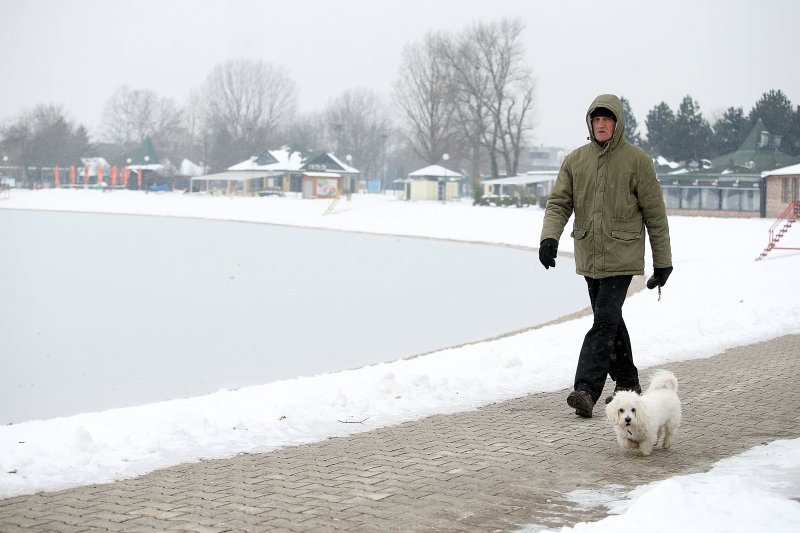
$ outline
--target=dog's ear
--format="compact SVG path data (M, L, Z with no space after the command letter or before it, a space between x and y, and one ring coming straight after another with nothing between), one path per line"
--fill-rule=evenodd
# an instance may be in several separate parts
M633 424L641 426L645 426L649 425L649 415L647 411L646 407L640 396L636 396L634 401L634 405L636 410L635 414L635 418Z
M610 403L606 405L605 411L607 420L616 425L619 421L619 407L618 402L614 398Z

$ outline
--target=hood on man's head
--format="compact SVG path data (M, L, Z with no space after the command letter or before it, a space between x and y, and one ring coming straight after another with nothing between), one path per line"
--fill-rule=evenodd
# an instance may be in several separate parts
M613 111L605 107L596 107L590 114L590 118L603 117L610 118L616 121L616 116Z
M623 107L620 98L612 94L602 94L597 96L589 107L585 116L589 134L589 139L593 139L593 131L591 121L592 117L597 116L612 116L616 121L613 139L609 143L613 146L619 143L624 136L625 120ZM608 113L611 115L603 115L597 113Z

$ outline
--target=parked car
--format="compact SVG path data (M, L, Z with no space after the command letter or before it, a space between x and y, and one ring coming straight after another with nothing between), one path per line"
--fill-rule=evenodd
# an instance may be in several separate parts
M279 196L283 196L283 191L278 188L268 188L257 192L260 197Z

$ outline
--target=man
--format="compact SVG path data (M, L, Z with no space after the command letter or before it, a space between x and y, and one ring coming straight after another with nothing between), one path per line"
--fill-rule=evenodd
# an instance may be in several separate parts
M586 335L580 352L573 389L566 401L580 417L589 417L602 392L608 374L616 382L615 391L630 390L641 392L637 369L633 361L630 339L622 315L622 307L633 275L644 275L645 227L650 240L654 264L653 285L664 286L672 270L671 250L668 223L661 190L651 158L641 149L628 143L624 136L624 115L621 101L615 95L600 95L592 103L586 115L590 142L572 152L565 158L546 206L539 253L540 260L546 269L555 266L558 244L565 226L574 212L572 233L577 274L585 276L594 317L593 325Z

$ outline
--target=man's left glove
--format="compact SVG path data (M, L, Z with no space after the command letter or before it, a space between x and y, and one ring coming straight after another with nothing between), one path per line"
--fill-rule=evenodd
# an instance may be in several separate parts
M540 243L539 256L540 261L545 268L556 267L555 259L557 255L558 243L555 239L547 238Z
M668 278L673 270L672 266L668 267L658 267L654 268L654 272L652 276L648 279L647 284L647 289L652 289L656 287L656 286L660 287L665 285Z

